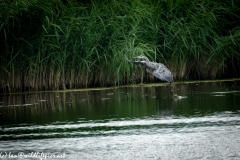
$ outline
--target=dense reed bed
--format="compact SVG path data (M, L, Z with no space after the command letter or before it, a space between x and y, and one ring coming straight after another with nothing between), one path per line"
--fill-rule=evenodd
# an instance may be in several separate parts
M240 69L240 2L236 0L229 1L219 0L193 0L120 0L87 1L83 2L72 0L63 1L59 0L6 0L0 4L1 11L0 16L0 59L1 63L0 78L0 88L4 92L39 90L67 89L96 86L110 86L134 83L158 81L153 77L147 74L141 69L125 61L124 53L130 58L136 55L145 54L152 60L165 63L173 73L175 80L202 79L210 79L232 77L239 77Z

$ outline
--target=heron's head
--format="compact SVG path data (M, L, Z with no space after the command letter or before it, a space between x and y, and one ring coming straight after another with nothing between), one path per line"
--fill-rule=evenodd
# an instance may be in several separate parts
M133 58L142 59L144 59L148 58L144 55L140 55Z

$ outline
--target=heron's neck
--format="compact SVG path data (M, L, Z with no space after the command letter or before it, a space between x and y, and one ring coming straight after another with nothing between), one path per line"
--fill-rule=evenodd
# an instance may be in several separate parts
M149 60L146 56L145 58L145 61L148 62L149 62Z

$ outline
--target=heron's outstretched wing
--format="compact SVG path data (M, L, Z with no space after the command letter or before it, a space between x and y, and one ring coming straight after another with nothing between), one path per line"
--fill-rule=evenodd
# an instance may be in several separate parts
M173 80L172 75L166 74L166 72L158 72L154 71L152 74L157 78L163 80L163 81L172 82Z
M158 69L152 72L152 73L155 77L164 81L171 82L173 81L173 77L170 71L165 65L159 64L159 65Z

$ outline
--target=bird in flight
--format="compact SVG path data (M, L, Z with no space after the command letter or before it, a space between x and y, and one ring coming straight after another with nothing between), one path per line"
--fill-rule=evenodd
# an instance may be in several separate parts
M128 59L126 55L125 54L125 59L130 62L134 64L144 66L146 68L147 72L152 74L157 78L163 81L166 81L171 83L172 81L173 83L173 77L171 72L165 65L161 63L153 62L149 61L149 60L145 55L141 55L133 58L142 59L144 59L144 61L136 60L137 61L130 60Z
M175 97L177 95L174 92L174 88L171 84L173 81L173 76L171 72L164 64L155 62L151 62L145 55L141 55L133 58L140 59L138 60L129 60L125 54L125 59L130 62L137 65L141 65L141 66L145 67L147 72L150 73L160 80L170 82L171 90L171 91ZM145 60L141 60L142 59L144 59Z

